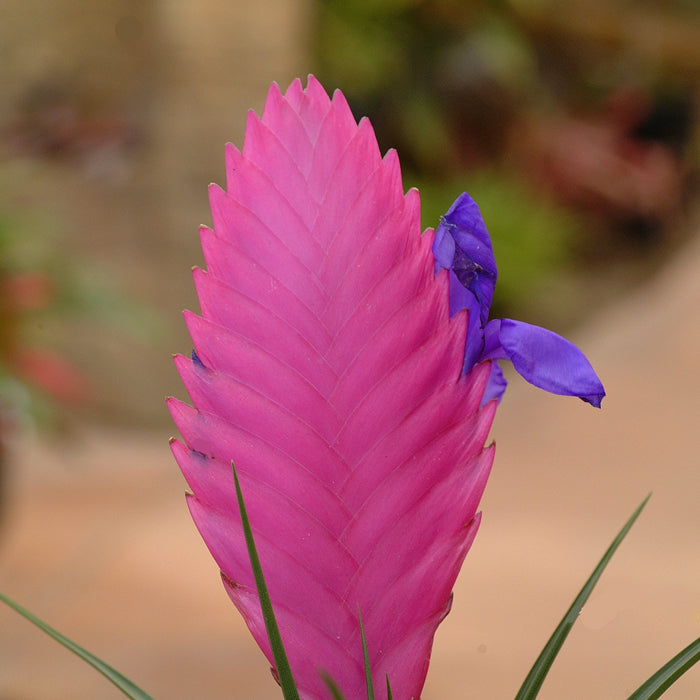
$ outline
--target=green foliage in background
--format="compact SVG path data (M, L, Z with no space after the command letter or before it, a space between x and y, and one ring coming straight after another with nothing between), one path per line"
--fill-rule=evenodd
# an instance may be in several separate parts
M324 84L341 86L357 116L370 115L382 148L397 147L404 164L435 176L464 167L460 157L455 131L464 132L463 125L453 122L471 114L470 132L483 140L485 146L496 147L500 136L496 131L513 108L535 87L535 58L531 44L512 20L507 4L492 2L459 2L451 0L373 0L369 2L337 0L321 0L318 10L318 29L316 37L317 71Z
M580 228L580 222L574 214L542 196L514 173L504 170L484 169L441 183L432 180L406 179L405 186L417 186L420 190L423 229L436 226L453 201L455 193L468 191L478 204L491 235L499 270L499 279L493 306L493 316L511 315L528 318L531 322L539 321L537 314L542 315L543 297L550 284L556 284L559 277L570 270L572 254Z
M458 194L467 190L480 206L492 238L502 275L495 304L499 313L529 309L527 302L538 283L567 261L577 227L576 217L542 198L522 180L500 165L503 133L514 110L524 103L526 94L536 86L534 53L529 41L514 22L506 3L400 0L325 0L319 4L317 51L320 77L329 85L341 86L357 116L368 114L376 130L382 151L395 146L408 173L404 186L417 186L421 192L423 227L435 227Z
M27 422L42 426L50 425L58 415L56 408L60 406L86 404L91 401L91 387L76 363L65 355L60 345L74 323L90 323L96 330L110 325L124 330L132 337L148 343L163 325L152 311L127 299L95 267L77 258L62 246L59 227L47 217L35 212L21 212L0 207L0 411L6 416L0 423L0 432L11 432Z
M618 157L620 153L638 153L627 165L632 170L644 160L644 146L655 141L623 141L636 138L635 123L619 126L631 116L624 105L640 110L635 118L660 116L643 110L658 106L667 121L662 127L679 182L697 164L700 123L693 113L691 94L698 81L699 42L691 27L700 27L700 5L679 1L664 3L593 0L589 3L518 0L317 0L314 43L316 76L329 88L341 87L356 117L370 116L382 151L397 148L406 177L403 185L420 187L425 227L435 226L459 192L466 191L478 202L491 235L502 275L495 301L497 314L516 315L541 324L565 316L561 308L581 292L574 289L587 273L586 260L601 262L597 246L605 239L609 250L632 256L635 242L652 242L646 253L656 259L670 227L678 228L676 219L648 211L649 197L638 211L630 211L614 197L618 182L614 174L590 188L603 194L592 205L569 200L566 193L586 193L592 182L574 159L561 170L547 170L550 156L566 159L568 138L577 139L578 157L588 133L577 129L591 118L601 137L595 157ZM662 202L671 176L639 167L627 190L652 184L651 193ZM636 96L629 102L608 104L608 100L629 92ZM552 122L558 126L557 141L546 137ZM558 289L566 289L567 300L557 302ZM544 173L530 167L535 162Z

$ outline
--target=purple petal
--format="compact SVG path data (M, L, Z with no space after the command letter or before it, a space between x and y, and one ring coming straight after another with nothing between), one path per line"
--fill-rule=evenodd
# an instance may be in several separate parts
M455 241L445 225L440 224L436 229L432 249L436 262L436 266L446 269L451 269L453 263L456 247Z
M535 386L560 395L576 396L596 407L600 407L605 391L602 384L584 354L568 340L546 329L510 319L501 320L499 337L504 351L518 373Z
M478 300L470 291L461 285L454 272L450 270L449 298L450 316L454 316L459 310L468 309L468 321L465 347L464 368L465 372L469 371L474 365L480 361L484 347L484 333L480 315L481 308Z
M490 373L487 386L481 401L482 406L495 398L499 403L507 387L507 382L497 361L492 361Z
M500 334L502 319L493 319L486 324L484 331L484 344L482 353L478 361L492 360L496 359L509 359L509 358L501 343Z
M461 284L472 292L479 301L481 322L484 326L488 318L497 276L497 269L489 235L477 204L467 193L463 193L453 204L443 218L436 232L436 244L433 249L436 260L442 266L451 268ZM450 248L449 238L453 239L456 245L451 261L446 265Z

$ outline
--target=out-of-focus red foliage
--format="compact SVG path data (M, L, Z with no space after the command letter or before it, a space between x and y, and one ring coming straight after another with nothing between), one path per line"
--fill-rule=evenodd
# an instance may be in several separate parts
M528 177L565 203L617 221L630 217L644 219L661 225L676 215L681 207L685 185L686 168L671 146L659 139L641 137L637 131L649 116L653 106L648 96L643 93L625 90L612 96L603 109L592 115L558 116L524 120L515 125L512 134L512 149Z
M31 383L55 400L62 403L78 403L84 401L89 395L88 385L84 378L75 367L56 353L46 350L28 347L23 347L13 358L13 367L19 378Z
M48 310L56 302L54 281L44 272L13 272L3 273L0 269L0 365L3 373L17 380L28 383L54 400L67 403L80 402L86 399L89 393L87 383L78 371L71 364L54 352L30 346L23 340L24 328L33 314Z

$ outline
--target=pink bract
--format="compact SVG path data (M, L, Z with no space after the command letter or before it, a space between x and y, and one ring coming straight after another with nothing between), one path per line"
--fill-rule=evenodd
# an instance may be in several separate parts
M356 121L340 91L331 100L312 76L305 90L296 80L283 97L277 85L271 86L262 118L249 114L243 151L227 146L227 189L209 189L214 227L200 229L207 271L193 271L202 314L185 313L196 353L175 360L193 407L171 398L168 406L184 441L172 441L172 450L189 485L188 504L195 523L222 572L226 588L268 660L272 660L240 522L231 467L235 463L277 619L301 698L319 700L330 697L318 671L326 670L349 700L365 696L358 608L363 619L377 698L386 698L386 674L396 700L418 698L424 684L435 630L449 609L453 584L478 527L477 509L493 459L493 448L484 448L497 404L479 405L491 370L488 361L462 376L467 323L465 310L449 320L447 270L435 274L431 229L421 236L419 192L404 194L397 154L390 150L382 160L369 120Z

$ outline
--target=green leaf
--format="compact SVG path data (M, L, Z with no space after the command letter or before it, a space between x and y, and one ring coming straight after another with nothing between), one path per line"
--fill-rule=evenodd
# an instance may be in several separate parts
M611 544L546 644L522 685L516 696L515 700L532 700L536 697L547 674L554 660L597 582L617 549L631 528L651 496L650 493L634 512Z
M322 679L326 685L334 700L345 700L345 698L332 678L325 671L319 671Z
M367 700L374 700L374 694L370 663L365 633L360 610L358 609L358 616L361 634L365 675L366 679L367 695ZM335 700L344 700L343 696L331 677L326 673L322 671L320 674L332 695ZM387 684L388 700L392 700L391 689L389 683L388 674L387 677Z
M698 638L675 656L655 673L630 696L627 700L656 700L682 675L700 660L700 638Z
M252 532L235 466L232 461L232 467L240 515L250 561L255 580L264 620L273 655L277 675L285 700L299 700L299 695L292 674L276 620L255 545Z
M58 642L85 661L107 678L128 697L134 700L153 700L153 698L112 667L72 641L41 620L29 611L0 592L0 599L21 615L41 629Z
M362 621L361 614L358 607L358 614L361 634L362 642L364 665L367 688L367 700L374 700L374 695L373 684L367 645L366 638Z
M392 695L388 674L386 675L387 691L387 700L393 700Z

